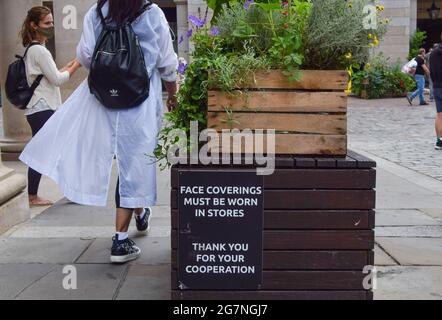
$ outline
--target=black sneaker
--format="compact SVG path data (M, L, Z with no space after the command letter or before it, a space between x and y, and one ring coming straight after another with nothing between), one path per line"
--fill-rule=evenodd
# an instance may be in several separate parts
M150 208L146 208L145 207L144 212L145 213L143 219L138 218L141 216L135 214L135 218L137 230L141 232L148 232L150 228L149 224L151 216L151 210Z
M438 150L442 150L442 139L437 139L437 141L435 145L435 149Z
M429 105L429 103L427 102L421 102L420 105L422 106Z
M133 241L128 238L124 240L118 240L117 234L113 239L113 243L111 251L111 259L110 257L112 263L124 263L136 259L140 256L141 250L137 247Z
M410 96L407 95L406 98L410 105L411 106L413 106L412 100L411 100Z

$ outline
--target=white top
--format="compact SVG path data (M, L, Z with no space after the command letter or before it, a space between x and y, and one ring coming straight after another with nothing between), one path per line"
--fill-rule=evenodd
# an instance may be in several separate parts
M121 206L127 208L143 208L154 205L156 201L156 161L150 157L156 146L164 108L162 93L161 79L172 81L176 80L178 60L174 51L169 26L162 10L155 3L151 8L132 24L135 32L138 36L151 77L149 98L138 106L130 109L114 110L106 108L91 94L86 80L77 88L26 147L19 159L40 173L53 179L67 198L76 203L94 206L107 206L110 176L114 154L116 155L119 172ZM85 16L82 37L77 49L77 57L83 66L89 68L97 38L101 31L102 27L94 5ZM107 16L108 6L106 2L102 12Z
M69 80L70 76L68 71L62 72L59 71L49 50L44 45L34 45L29 49L25 58L26 73L29 86L33 85L32 84L39 75L44 75L41 81L29 103L26 110L25 115L28 115L34 113L33 107L43 98L50 109L55 111L62 103L60 91L59 87Z

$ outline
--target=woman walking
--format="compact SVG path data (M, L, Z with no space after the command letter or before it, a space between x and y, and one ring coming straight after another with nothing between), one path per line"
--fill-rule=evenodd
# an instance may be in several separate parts
M19 159L55 180L67 198L76 203L93 206L106 206L112 163L115 155L119 171L119 178L116 194L116 233L114 237L111 252L111 262L122 263L138 258L140 250L128 236L129 225L134 212L138 231L147 230L150 216L149 207L156 203L156 162L145 154L153 154L162 119L163 105L161 80L164 80L169 96L167 103L169 110L175 106L177 57L174 51L168 23L161 9L156 4L150 4L145 11L145 0L100 0L87 13L84 20L83 33L77 49L77 58L84 67L90 69L97 40L103 29L102 14L107 24L120 25L130 21L144 55L145 65L150 77L149 97L139 105L129 109L110 109L101 104L91 92L86 79L26 148ZM122 94L112 89L110 94L115 95ZM44 144L47 152L41 151ZM50 138L51 144L45 141Z
M50 52L46 49L45 45L49 39L54 36L54 20L50 9L43 6L37 6L29 10L22 27L21 34L23 46L27 48L25 55L25 64L28 83L32 84L38 76L44 75L39 85L36 89L25 111L25 115L32 131L32 136L35 136L62 103L59 87L68 81L80 66L78 62L74 60L59 72ZM41 174L30 167L28 170L28 185L29 203L31 207L36 206L47 206L52 205L52 202L38 197L38 191L41 178Z

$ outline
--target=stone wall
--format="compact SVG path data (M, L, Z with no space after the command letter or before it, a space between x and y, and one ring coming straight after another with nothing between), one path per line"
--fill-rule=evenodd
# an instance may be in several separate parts
M391 58L392 61L399 59L404 62L408 55L410 34L416 29L416 22L415 17L412 16L412 8L416 6L416 0L382 0L381 3L385 6L384 17L390 20L388 31L379 47L375 49L375 53L382 52L387 56Z

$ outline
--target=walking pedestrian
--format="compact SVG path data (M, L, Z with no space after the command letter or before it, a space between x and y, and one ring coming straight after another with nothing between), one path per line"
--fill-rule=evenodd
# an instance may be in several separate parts
M430 72L428 68L425 64L425 57L426 51L423 47L419 51L419 55L415 58L417 65L415 75L415 79L417 83L417 90L410 95L406 97L410 105L413 106L413 101L418 95L420 100L420 105L428 105L428 102L426 102L424 97L425 81L425 75L429 76Z
M442 43L435 49L434 49L430 57L431 71L431 78L433 82L434 92L434 96L436 104L436 111L437 111L435 123L436 136L436 140L435 149L442 150ZM442 41L442 34L441 39Z

